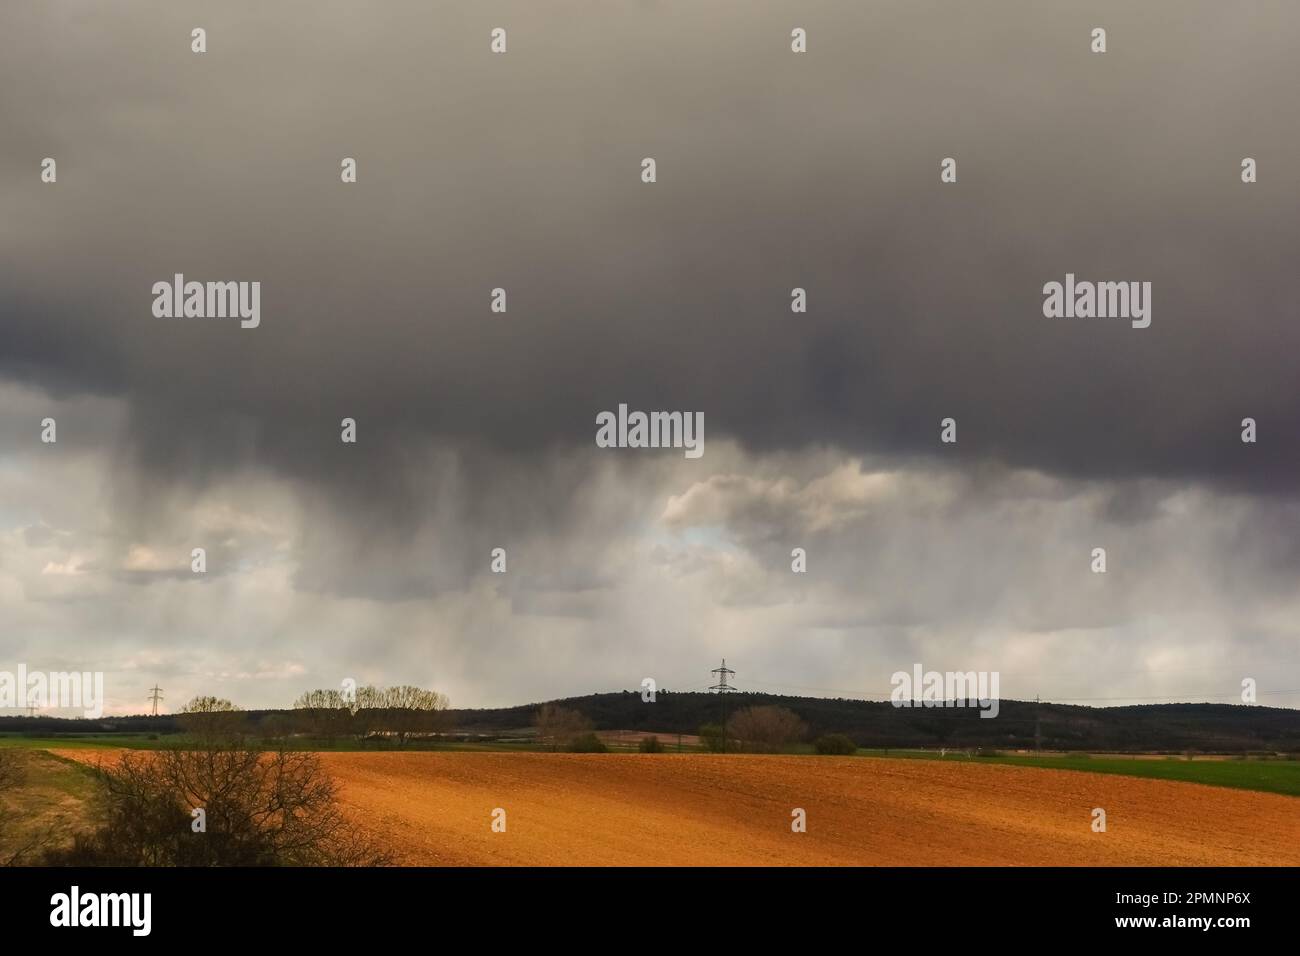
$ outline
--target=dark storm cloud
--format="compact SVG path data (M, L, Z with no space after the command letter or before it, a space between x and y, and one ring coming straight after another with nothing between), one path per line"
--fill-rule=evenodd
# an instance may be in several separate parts
M0 655L106 670L115 711L138 709L156 680L178 701L206 692L265 707L337 681L430 683L470 707L637 685L690 688L720 656L743 661L747 687L885 696L889 672L912 665L1001 668L1007 696L1235 695L1242 675L1265 675L1268 695L1294 688L1300 410L1295 381L1300 124L1291 118L1300 14L1291 3L755 3L556 3L167 4L0 4ZM705 457L595 448L595 415L619 405L705 413ZM1043 318L1041 287L1070 271L1083 279L1152 282L1153 324ZM262 322L153 318L151 286L180 272L190 279L260 281ZM58 445L40 444L36 422L58 417ZM493 26L509 29L509 54L487 52ZM939 445L939 420L957 418L959 443ZM207 548L208 576L188 573L192 547ZM810 53L789 53L792 26L808 29ZM493 547L508 549L509 574L487 572ZM1241 157L1259 159L1260 182L1240 183ZM1109 53L1087 51L1095 25L1109 29ZM1107 546L1110 572L1091 574L1088 553ZM790 574L792 547L808 549L809 574ZM510 312L490 314L489 291L506 287ZM341 158L357 158L359 183L339 183ZM789 312L793 286L808 289L809 314ZM939 161L957 158L958 184L939 183ZM1259 444L1238 441L1245 416L1259 420ZM207 28L209 53L189 52L192 27ZM339 442L341 418L358 420L358 444ZM58 159L58 184L38 180L43 157ZM658 160L658 183L639 182L644 156Z
M1179 4L1177 19L1121 3L1078 10L1031 3L972 7L913 3L799 10L772 4L449 8L389 4L381 17L348 5L227 5L202 12L153 3L100 11L24 4L6 8L0 101L6 119L1 350L4 372L47 388L102 391L129 400L132 450L155 477L198 482L251 461L406 513L412 445L431 438L473 461L490 451L530 459L593 440L595 412L617 405L704 410L710 436L730 435L760 452L828 441L852 451L931 454L942 416L959 419L957 454L1083 476L1227 477L1257 489L1292 488L1300 463L1293 357L1300 342L1293 287L1300 124L1289 123L1289 53L1300 39L1300 16L1288 5ZM152 318L150 285L173 275L263 282L263 325ZM1153 324L1043 318L1041 286L1065 276L1153 282ZM336 423L346 414L360 420L364 457L339 448ZM810 31L810 54L790 55L787 32L796 21ZM1242 447L1238 422L1247 414L1260 420L1261 443ZM1260 159L1261 182L1241 185L1237 165L1245 154ZM1110 53L1088 53L1093 22L1109 27ZM508 27L510 53L489 55L487 30ZM809 315L789 314L789 288L808 288ZM489 315L488 290L508 289L509 315ZM360 183L338 183L341 157L358 158ZM209 53L189 53L190 27L208 28ZM38 182L42 156L58 158L59 184ZM938 183L942 157L958 159L959 184ZM641 157L658 159L659 183L639 183ZM467 497L493 484L467 475Z

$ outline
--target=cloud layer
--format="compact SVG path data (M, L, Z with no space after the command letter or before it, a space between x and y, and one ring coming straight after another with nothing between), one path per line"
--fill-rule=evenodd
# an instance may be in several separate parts
M724 653L756 689L807 688L884 698L891 670L911 665L1001 668L1006 696L1233 696L1242 676L1270 675L1274 691L1300 689L1293 630L1300 436L1294 267L1300 126L1285 122L1300 15L1287 3L1090 6L889 4L860 8L739 3L440 7L388 3L381 14L340 3L230 4L202 13L154 2L111 11L57 3L0 10L0 208L0 651L36 666L107 670L121 710L156 679L179 695L219 691L250 706L284 704L306 686L356 679L435 684L460 705L512 703L613 687L699 685ZM595 414L618 406L704 412L706 456L594 448ZM152 318L150 286L178 272L197 280L260 280L263 324ZM1066 275L1153 283L1153 324L1043 318L1041 287ZM509 54L488 53L491 27L509 29ZM1089 53L1089 30L1108 27L1109 53ZM58 418L58 445L40 445L38 422ZM195 581L188 555L205 546L210 573ZM507 548L510 572L488 573L491 548ZM788 52L793 25L808 29L809 53ZM1240 183L1241 157L1258 158L1260 182ZM790 574L791 548L808 549L809 574ZM958 183L939 184L939 160L957 158ZM342 417L358 420L358 444L338 442ZM792 287L808 289L808 314L790 314ZM339 183L342 157L357 158L359 182ZM492 288L507 288L509 312L488 312ZM937 441L945 416L958 420L957 445ZM1096 546L1111 556L1106 576L1087 570ZM1239 442L1244 416L1258 419L1259 443ZM44 156L58 159L58 184L39 181ZM190 53L190 28L202 25L209 53ZM658 183L639 182L644 156L658 160Z

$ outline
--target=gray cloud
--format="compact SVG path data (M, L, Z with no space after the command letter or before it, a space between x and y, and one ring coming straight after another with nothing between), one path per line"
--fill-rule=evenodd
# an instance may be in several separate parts
M248 703L282 701L292 686L349 677L449 679L459 704L638 684L643 669L737 653L790 680L874 688L880 668L924 652L1039 670L1070 659L1087 695L1132 671L1166 673L1179 646L1198 667L1282 662L1295 568L1300 441L1293 282L1300 131L1286 121L1300 16L1288 3L1175 6L904 3L806 8L737 1L700 7L630 4L431 9L425 4L229 4L200 12L157 2L99 11L57 3L0 10L0 208L0 511L11 653L93 647L115 669L204 688L206 680L260 680ZM592 448L595 413L618 404L704 411L707 453L701 461ZM152 318L150 285L173 275L263 282L262 326ZM1042 318L1040 287L1065 275L1153 282L1153 325ZM1117 571L1081 579L1079 557L1098 542L1111 548ZM788 549L806 541L816 573L795 584ZM39 447L33 423L58 412L60 443ZM214 571L200 584L184 572L197 541ZM509 548L510 574L484 574L493 546ZM1154 678L1122 689L1153 694L1190 685ZM490 56L487 32L508 27L510 54ZM809 29L810 54L787 52L794 23ZM1109 28L1110 53L1088 53L1089 28ZM488 291L507 287L510 313L489 315ZM1243 155L1260 159L1260 183L1238 182ZM942 157L958 158L959 184L938 184ZM958 445L938 444L938 421L958 419ZM341 157L358 158L360 182L338 183ZM358 445L337 441L342 416L359 420ZM192 26L208 28L209 54L189 53ZM794 285L809 289L809 314L788 312ZM1260 421L1258 445L1237 440L1245 415ZM658 159L659 183L638 182L641 157ZM58 185L39 183L39 161L58 159Z

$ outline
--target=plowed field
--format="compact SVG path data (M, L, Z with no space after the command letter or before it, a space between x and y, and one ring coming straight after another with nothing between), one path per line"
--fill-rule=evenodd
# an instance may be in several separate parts
M344 806L407 864L452 865L1300 865L1300 799L1186 783L1059 770L949 762L843 757L412 752L322 754L323 763L342 785ZM792 809L806 810L807 833L791 832ZM1092 832L1092 810L1105 809L1107 832ZM506 832L491 832L492 812L506 810Z

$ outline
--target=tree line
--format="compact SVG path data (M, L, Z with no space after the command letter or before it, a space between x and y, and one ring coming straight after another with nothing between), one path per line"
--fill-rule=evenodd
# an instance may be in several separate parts
M195 697L176 716L177 730L199 738L210 736L225 737L253 734L274 739L296 735L306 735L333 744L339 739L390 741L400 747L417 737L446 734L454 724L448 709L449 701L445 694L411 685L380 687L371 685L357 688L352 693L333 689L316 689L305 692L296 700L292 711L263 714L258 721L230 700L209 696Z
M366 685L350 693L333 689L319 689L305 692L294 702L294 714L286 719L294 731L309 734L331 742L345 736L361 741L378 738L392 740L400 747L415 737L447 734L455 725L448 711L449 701L445 694L411 685L384 687Z

